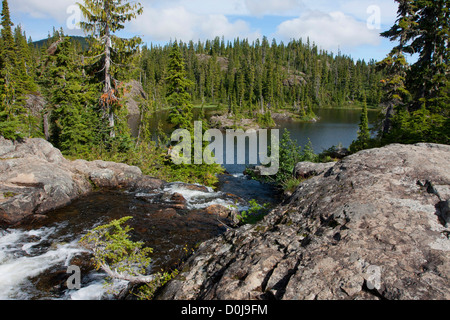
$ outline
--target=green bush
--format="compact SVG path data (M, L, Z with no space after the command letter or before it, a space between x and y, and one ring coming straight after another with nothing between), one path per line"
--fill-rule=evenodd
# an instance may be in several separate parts
M269 204L267 203L262 206L257 203L256 200L253 199L249 201L250 207L247 211L244 211L240 213L237 217L241 225L248 224L254 224L261 220L268 212L269 211L268 206L269 208Z

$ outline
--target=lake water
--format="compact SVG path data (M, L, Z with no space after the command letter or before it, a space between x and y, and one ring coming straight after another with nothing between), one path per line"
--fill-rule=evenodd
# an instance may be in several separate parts
M319 118L318 122L307 122L287 120L276 120L277 127L280 131L280 139L285 128L289 131L292 139L296 141L299 146L306 146L310 140L315 153L319 153L331 147L340 145L343 147L348 148L352 142L357 138L358 127L360 122L361 110L357 109L318 109L314 111ZM170 137L172 130L167 124L168 111L162 111L154 114L151 125L155 128L161 123L163 129ZM241 174L245 169L247 165L227 164L225 162L224 166L227 171L232 174ZM130 124L132 128L133 135L137 137L139 119L133 116L130 120ZM369 110L368 116L371 127L377 118L379 111ZM214 108L208 108L205 113L207 117L215 112ZM226 154L226 146L224 142L224 158ZM194 109L195 115L199 113L199 109ZM246 162L248 165L248 156Z
M358 126L360 121L361 110L349 109L320 109L315 111L316 115L320 118L318 122L279 121L277 123L282 130L287 129L291 134L291 138L297 141L300 146L306 145L310 139L315 152L319 153L333 146L340 144L347 149L357 137ZM369 111L368 115L370 124L375 121L379 112L377 111Z
M91 256L78 242L81 236L93 228L110 220L129 215L134 217L130 223L135 230L132 235L154 249L153 260L150 271L170 268L177 264L183 256L186 248L190 248L225 231L224 225L214 216L205 213L205 208L212 205L237 206L240 211L247 209L249 200L254 199L260 204L277 202L277 190L272 186L248 179L242 174L246 165L224 165L230 174L220 176L218 189L203 191L193 190L176 183L166 185L159 198L156 194L140 194L124 192L97 192L77 200L68 206L51 212L45 220L17 228L0 230L0 299L103 299L114 298L107 293L103 285L105 274L95 270L89 262ZM357 136L360 110L331 110L323 109L315 112L321 119L314 123L287 121L277 122L279 129L288 129L291 133L291 137L303 146L310 140L316 153L340 143L346 148ZM78 290L68 290L66 283L68 265L80 265L82 272L82 288ZM180 194L187 200L187 206L183 209L174 209L165 199L176 193ZM159 120L164 123L167 113L159 113L153 120L156 126ZM113 285L117 288L123 288L127 283L118 282ZM370 112L370 120L375 120L376 112Z

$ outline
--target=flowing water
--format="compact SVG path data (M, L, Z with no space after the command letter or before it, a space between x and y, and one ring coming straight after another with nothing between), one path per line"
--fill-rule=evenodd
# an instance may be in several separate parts
M0 299L104 299L111 298L103 284L105 277L103 273L93 270L91 265L89 252L79 244L79 239L88 231L97 226L125 216L133 216L128 222L133 229L132 238L144 242L146 246L154 248L149 272L167 271L173 269L190 250L200 243L225 231L226 227L216 216L206 213L205 209L211 205L236 206L243 211L247 206L246 200L224 192L202 187L192 189L181 183L170 183L159 193L96 192L73 202L68 206L50 213L46 219L15 229L2 230L0 234ZM82 271L82 288L78 290L67 290L66 280L70 274L66 273L69 265L79 265ZM186 206L181 207L172 201L173 194L181 194L186 201ZM127 282L118 282L113 285L119 290Z
M276 190L272 186L246 179L242 172L245 165L225 165L229 174L220 176L217 190L202 188L189 188L181 183L168 184L160 193L96 192L77 200L68 206L48 214L47 218L15 228L0 230L0 299L104 299L113 298L104 286L105 274L92 268L88 251L79 244L79 239L92 228L124 216L134 216L128 221L133 229L132 236L134 240L145 241L145 245L154 248L149 272L174 269L190 250L200 243L225 231L225 226L217 217L206 213L205 209L212 205L237 206L241 211L246 209L249 200L256 199L258 203L277 203ZM316 123L306 123L286 121L279 121L280 129L287 128L300 145L305 145L310 139L316 153L340 143L346 148L356 136L360 112L356 110L323 110L317 113L322 119ZM81 269L81 290L71 290L67 288L66 281L69 276L67 269L69 265L78 265ZM186 200L186 206L182 208L175 206L171 201L173 194L181 194ZM127 283L122 281L113 283L116 289L123 288Z

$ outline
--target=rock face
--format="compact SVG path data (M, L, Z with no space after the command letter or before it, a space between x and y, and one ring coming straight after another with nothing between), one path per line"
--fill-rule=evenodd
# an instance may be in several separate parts
M334 162L326 163L316 163L306 162L303 162L299 163L295 166L293 174L295 178L300 179L306 179L311 177L314 176L320 175L324 173L328 170L332 168L335 164Z
M347 157L325 170L321 170L300 185L288 201L275 209L259 223L231 230L219 237L203 243L187 261L183 270L177 278L168 283L158 298L163 299L406 299L450 299L450 244L448 224L450 191L450 146L430 144L419 144L414 146L392 145L382 148L363 151Z
M122 188L147 191L161 188L165 182L143 175L139 168L117 163L101 161L94 161L90 162L82 160L70 161L65 159L59 150L43 139L28 139L22 143L9 141L0 136L0 224L10 225L32 215L39 215L68 204L79 196L84 195L96 188Z

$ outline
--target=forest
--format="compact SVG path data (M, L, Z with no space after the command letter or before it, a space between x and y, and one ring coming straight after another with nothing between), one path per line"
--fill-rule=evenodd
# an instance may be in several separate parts
M410 246L421 255L404 256L415 264L398 267L409 274L432 253L445 252L445 233L436 220L448 222L448 202L438 194L447 186L432 184L443 180L441 168L433 173L434 159L445 163L445 152L438 150L430 159L431 149L445 149L434 145L417 146L419 157L397 145L398 153L387 147L382 156L375 150L363 152L335 165L343 157L364 150L393 144L450 143L450 74L449 57L450 13L448 0L396 0L398 10L395 24L380 35L396 44L382 61L356 60L349 55L324 51L309 39L293 39L286 43L265 37L251 42L247 39L226 40L219 35L211 40L183 42L174 38L163 45L145 44L140 37L122 38L116 35L145 10L140 3L123 0L85 0L79 5L83 18L79 25L86 35L82 37L72 37L56 26L46 39L29 39L21 25L11 20L8 0L2 0L0 50L0 141L7 142L10 150L29 138L43 138L60 150L66 159L105 160L136 166L145 183L160 179L159 190L149 189L101 194L105 185L96 185L91 173L85 173L86 190L92 191L95 201L85 201L89 209L72 211L62 206L65 228L72 213L86 227L86 219L111 218L117 213L121 218L102 225L96 219L94 228L76 242L92 252L94 269L103 269L109 278L129 281L126 289L142 299L151 299L159 288L178 274L175 268L146 276L153 250L130 238L131 226L121 226L135 215L139 232L163 247L166 235L173 246L181 233L195 243L168 247L164 253L182 251L176 268L201 245L196 237L208 234L207 224L227 230L261 220L267 213L272 215L261 225L229 232L230 238L219 238L217 251L206 251L207 258L197 259L201 267L190 270L201 276L204 269L215 273L201 281L236 284L233 294L241 289L266 299L284 297L288 283L297 296L298 281L320 274L317 296L308 290L304 297L320 299L322 293L335 291L346 298L373 296L392 299L411 297L396 285L407 277L383 267L392 281L392 290L370 289L359 265L355 267L354 253L366 264L373 258L365 252L399 252L385 246L386 241L373 241L381 230L389 243L407 245L411 221L429 236L433 231L436 238L423 238L426 249L419 251L415 237ZM207 120L205 109L210 107L233 123L235 130L246 120L252 120L261 128L274 128L280 114L301 124L317 121L316 111L328 108L346 112L361 110L356 138L347 149L336 145L318 155L311 144L300 146L285 129L279 142L279 169L276 175L265 177L258 176L256 167L246 169L245 174L266 183L261 183L239 176L223 175L225 168L218 164L175 164L170 155L174 148L166 130L183 129L194 132L194 121L201 121L204 131L218 124ZM42 223L48 235L32 231L29 244L17 236L19 250L13 251L8 245L9 231L0 234L4 243L6 276L19 279L14 270L29 285L43 286L40 279L24 273L22 265L64 254L73 243L58 235L54 243L47 239L56 228L46 226L48 216L39 213L42 202L60 195L68 206L68 195L52 185L34 181L34 173L43 169L39 166L32 173L4 181L18 186L3 192L2 199L17 216L24 203L32 205L30 225ZM46 269L39 265L39 270L51 285L49 291L65 290L64 284L54 285L68 273L61 269ZM316 174L315 168L304 175L294 173L299 162L328 162L323 166L331 169L298 186ZM424 264L410 288L417 289L424 278L424 293L444 278L433 279L434 271L425 275ZM248 199L248 206L237 209L242 193L253 188L251 195L276 200L277 204L263 203ZM138 135L132 133L129 123L130 98L137 104L139 120ZM323 254L327 256L315 265L329 264L330 256L334 267L324 273L308 263ZM204 207L188 208L187 194L202 193L197 202ZM239 180L228 189L220 189L219 176ZM431 229L420 225L426 220L421 207L430 207ZM380 116L370 130L368 109L377 110ZM227 218L234 214L232 227L221 221L220 209L225 209ZM151 121L164 112L168 114L167 123ZM11 161L4 165L5 171L22 169ZM24 185L27 189L40 189L35 193L15 194ZM326 278L331 278L336 290L325 289ZM68 162L74 169L66 174L74 183L75 162ZM129 94L138 86L143 94L131 98ZM45 173L58 168L51 160ZM427 163L418 176L414 169L422 166L422 161ZM124 180L130 179L123 169L118 169ZM80 187L73 187L73 194L81 195ZM311 266L312 273L296 273ZM10 268L7 257L16 253ZM193 276L188 282L201 286ZM252 271L242 269L247 261ZM229 253L240 255L226 260ZM223 202L225 195L231 202ZM201 226L193 224L197 218Z
M43 137L69 157L112 160L140 166L146 173L170 180L183 180L212 184L221 167L204 165L176 167L167 160L168 140L163 131L155 140L148 123L157 111L170 110L169 120L174 127L191 128L193 119L192 108L214 105L227 116L238 121L244 118L255 119L261 127L273 127L272 113L283 112L303 121L314 120L316 108L363 108L358 138L350 148L352 152L393 142L407 143L424 142L449 143L449 90L448 42L449 28L448 5L441 1L400 1L397 24L381 35L398 43L382 62L355 60L349 56L324 51L308 39L291 40L288 44L264 37L250 43L246 38L227 41L223 38L194 42L170 41L165 45L143 44L139 37L128 39L119 38L114 33L124 28L124 24L143 12L143 6L127 3L117 8L112 5L114 1L86 1L80 7L86 19L81 25L87 37L70 37L54 27L48 38L35 42L26 36L26 30L12 22L7 0L2 0L0 52L0 135L8 139L18 140L30 137ZM139 137L132 137L127 122L128 115L126 95L131 79L142 85L145 95L139 102L141 124ZM375 137L368 132L367 108L380 109L384 115L377 125ZM411 65L406 62L405 54L418 53L418 61Z

